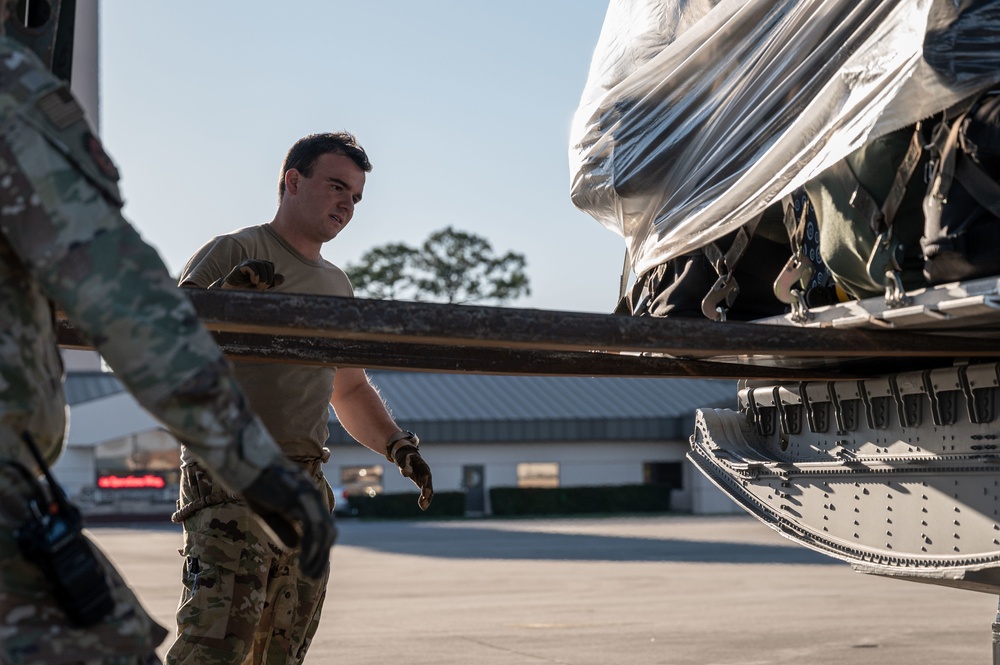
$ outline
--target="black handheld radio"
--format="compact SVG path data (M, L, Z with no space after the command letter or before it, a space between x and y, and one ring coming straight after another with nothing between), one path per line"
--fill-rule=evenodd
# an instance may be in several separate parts
M79 510L69 502L64 492L52 475L30 433L24 432L22 437L46 478L53 499L48 500L39 481L21 465L16 465L36 490L29 503L32 518L13 533L24 556L41 567L59 604L74 625L84 627L97 623L115 607L103 568L82 532L82 520Z

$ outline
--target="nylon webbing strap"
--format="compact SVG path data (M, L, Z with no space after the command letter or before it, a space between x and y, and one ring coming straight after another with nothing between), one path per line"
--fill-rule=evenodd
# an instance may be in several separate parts
M968 114L982 97L982 93L978 93L963 100L944 112L943 117L932 138L931 145L936 152L938 161L927 194L927 198L935 198L941 201L946 199L954 177L956 166L956 154L963 128Z
M964 153L958 157L955 173L955 177L979 204L990 211L994 216L1000 218L1000 185L976 163Z
M891 188L881 209L884 223L887 228L891 226L905 195L907 186L915 171L922 155L922 142L920 138L920 123L917 123L906 152L902 161L897 169Z
M803 204L801 214L797 218L796 211L795 198L793 194L788 194L782 199L783 217L783 223L791 245L793 254L804 245L806 228L807 208Z
M724 276L733 272L740 259L745 252L756 229L760 222L762 215L758 216L746 224L740 227L729 249L723 254L716 243L710 243L703 247L703 251L718 274Z
M869 191L862 185L846 160L839 161L829 169L839 181L852 183L853 188L850 204L859 214L861 218L867 220L869 227L876 236L890 229L905 195L907 187L919 163L922 153L922 143L920 137L920 127L919 122L915 127L906 152L896 171L889 191L883 204L879 206Z
M928 189L923 201L924 219L924 238L937 238L942 234L941 221L943 207L958 169L957 154L967 116L984 93L978 93L963 100L944 112L940 124L936 127L931 141L932 157L935 161ZM993 208L989 203L991 186L983 185L981 189L979 176L963 166L961 169L965 178L962 182L974 199L992 212ZM982 192L983 200L980 200L978 192ZM967 157L963 156L962 162L966 161Z
M943 121L935 135L933 143L937 151L937 162L924 202L925 238L937 238L941 233L941 218L943 205L951 188L955 173L958 138L964 118L964 114L955 119L947 132L942 131L947 126Z
M749 245L752 237L763 216L762 212L752 220L739 228L728 251L724 255L715 242L704 246L702 250L719 276L717 280L702 300L702 313L711 320L726 321L726 312L732 305L739 293L739 287L734 275L736 266Z

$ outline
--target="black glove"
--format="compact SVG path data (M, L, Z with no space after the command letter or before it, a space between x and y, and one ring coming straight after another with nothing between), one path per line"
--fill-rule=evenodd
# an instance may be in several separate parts
M421 457L415 435L413 439L405 438L388 445L387 456L396 464L403 476L409 478L420 488L421 492L418 502L419 507L424 511L428 508L433 498L432 474L428 465Z
M223 280L224 284L234 288L245 289L267 290L280 285L285 281L283 275L275 273L275 268L272 262L260 259L247 259L235 267Z
M324 504L322 496L304 472L290 463L274 463L264 469L258 477L241 494L255 513L268 525L287 547L294 547L300 543L300 564L304 574L312 578L319 578L325 571L329 558L331 548L336 537L336 529L329 511ZM301 536L296 526L297 522L301 531Z

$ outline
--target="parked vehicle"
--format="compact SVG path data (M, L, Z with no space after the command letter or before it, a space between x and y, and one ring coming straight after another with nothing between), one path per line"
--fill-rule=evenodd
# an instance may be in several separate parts
M334 510L334 514L339 517L351 516L352 514L349 497L346 487L342 486L334 486L332 487L335 500Z

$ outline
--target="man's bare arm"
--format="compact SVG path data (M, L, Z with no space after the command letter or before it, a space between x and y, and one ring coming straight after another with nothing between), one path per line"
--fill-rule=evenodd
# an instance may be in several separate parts
M362 444L385 457L399 468L402 475L410 479L421 491L417 504L425 511L433 498L432 473L420 454L418 437L409 432L403 432L395 422L378 392L368 379L366 372L359 368L339 368L335 376L331 403L341 423L350 435Z
M370 382L365 370L358 368L339 368L335 374L334 385L331 402L338 419L348 433L359 442L382 456L386 455L386 446L388 438L400 430L377 390Z

